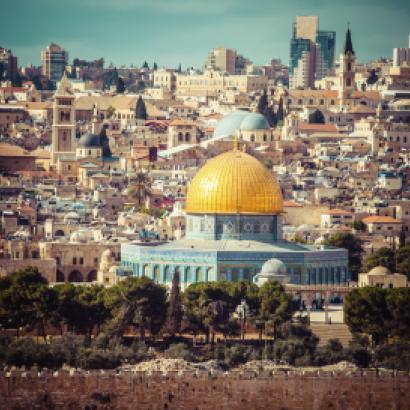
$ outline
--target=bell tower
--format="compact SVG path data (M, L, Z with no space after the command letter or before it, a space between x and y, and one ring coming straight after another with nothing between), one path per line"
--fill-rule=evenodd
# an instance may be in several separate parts
M341 100L342 106L343 104L344 100L349 98L355 89L355 53L353 48L350 28L348 28L345 39L345 43L342 51L340 55L339 64L339 97Z
M64 74L54 95L53 114L52 137L52 154L51 156L52 164L55 165L61 156L68 156L75 155L76 144L75 131L75 116L74 103L75 97L71 87L71 85L65 73Z

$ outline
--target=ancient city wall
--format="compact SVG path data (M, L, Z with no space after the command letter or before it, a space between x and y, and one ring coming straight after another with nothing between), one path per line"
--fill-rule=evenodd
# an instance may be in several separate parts
M178 372L159 373L100 371L71 371L61 370L57 372L47 371L39 372L33 370L28 372L18 371L0 373L0 409L85 409L270 409L367 409L397 409L404 410L410 408L410 379L408 374L388 372L379 374L374 371L339 374L320 372L248 372L210 373L204 371L176 373Z

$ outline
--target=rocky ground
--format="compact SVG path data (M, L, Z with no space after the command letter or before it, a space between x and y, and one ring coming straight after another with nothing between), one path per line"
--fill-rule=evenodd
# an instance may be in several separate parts
M131 365L123 366L122 369L126 370L150 372L189 371L194 371L199 369L208 370L223 371L227 368L222 364L224 363L213 360L205 362L197 363L188 362L182 359L172 359L160 358L139 363L135 365ZM280 370L285 371L289 370L293 371L310 372L319 371L317 370L332 372L353 372L359 369L358 367L351 363L343 361L333 365L318 367L296 367L280 364L267 360L263 360L259 361L250 361L238 367L238 370L247 371L259 371L263 370L268 371Z

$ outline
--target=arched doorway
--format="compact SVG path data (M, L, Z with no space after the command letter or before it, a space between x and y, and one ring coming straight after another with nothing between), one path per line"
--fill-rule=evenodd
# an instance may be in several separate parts
M68 279L69 282L75 282L79 283L83 282L83 278L81 273L79 271L75 270L74 270L69 274Z
M55 231L54 236L56 237L60 237L60 238L65 236L65 234L63 230L59 229L60 230Z
M97 271L95 270L93 270L89 272L87 276L87 282L92 282L97 280Z
M65 280L65 278L64 273L58 270L57 269L56 276L56 282L64 282Z

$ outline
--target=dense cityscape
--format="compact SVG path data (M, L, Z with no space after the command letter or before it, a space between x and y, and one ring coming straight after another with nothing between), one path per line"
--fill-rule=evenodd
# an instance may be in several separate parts
M289 64L272 55L259 65L234 48L218 47L204 51L202 67L165 66L153 61L127 66L107 63L106 56L96 59L79 58L62 44L52 43L38 51L42 65L19 65L20 55L0 43L0 408L83 409L408 409L410 397L410 34L404 32L402 44L391 44L391 54L366 62L356 44L356 26L347 23L344 32L330 31L331 23L316 16L295 16L287 34L282 32L282 41L289 42Z

